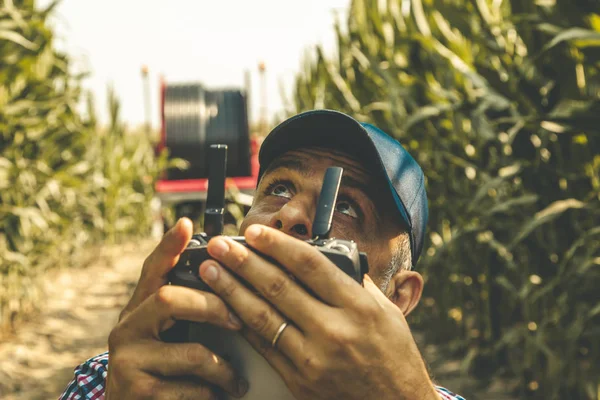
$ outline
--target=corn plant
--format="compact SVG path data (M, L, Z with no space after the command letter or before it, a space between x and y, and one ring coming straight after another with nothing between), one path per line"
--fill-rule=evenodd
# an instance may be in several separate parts
M516 395L526 398L598 398L600 371L600 116L600 16L594 2L581 0L532 2L516 0L352 0L348 20L336 23L337 53L329 57L317 46L296 81L288 113L315 108L337 108L378 126L400 140L421 164L426 175L430 210L429 239L418 267L427 281L422 307L411 320L414 326L426 332L430 340L442 343L445 349L464 355L464 369L483 379L505 376L517 378Z
M106 240L114 242L127 237L149 234L152 215L150 208L154 181L166 165L166 154L155 158L151 138L144 132L131 132L119 121L119 102L111 90L109 97L110 124L106 127L97 127L92 100L85 118L78 111L85 98L79 86L83 77L73 73L68 56L57 51L53 45L53 33L47 21L57 3L52 3L47 9L38 9L34 1L7 0L0 3L0 298L0 330L12 327L22 316L35 311L43 298L38 282L50 268L85 265L86 246Z

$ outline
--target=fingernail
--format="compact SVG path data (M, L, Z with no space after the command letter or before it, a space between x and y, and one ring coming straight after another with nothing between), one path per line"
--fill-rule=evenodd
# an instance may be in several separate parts
M262 228L258 225L252 225L246 230L245 234L246 238L252 240L256 239L261 233L262 232Z
M244 395L247 391L249 387L249 385L247 381L241 378L238 381L238 394L240 395Z
M181 221L181 218L177 220L174 225L172 225L170 229L166 232L164 236L171 235L177 230L177 228Z
M183 216L182 218L178 219L175 224L171 227L166 234L167 235L175 235L177 231L178 231L183 220Z
M237 316L232 313L230 313L229 316L229 320L230 324L236 328L241 328L242 326L242 322Z
M216 281L218 277L218 271L216 266L212 264L205 268L204 272L201 276L206 280L212 282Z
M212 251L215 256L220 257L225 255L229 250L229 246L224 239L216 239L213 243Z

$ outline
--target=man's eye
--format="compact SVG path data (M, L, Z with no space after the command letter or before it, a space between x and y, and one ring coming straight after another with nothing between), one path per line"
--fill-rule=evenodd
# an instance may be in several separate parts
M291 193L289 189L283 184L277 184L270 190L270 194L273 195L286 198L291 198Z
M353 205L352 205L347 201L338 201L336 205L336 211L347 215L350 217L354 218L358 218L358 215L357 211Z

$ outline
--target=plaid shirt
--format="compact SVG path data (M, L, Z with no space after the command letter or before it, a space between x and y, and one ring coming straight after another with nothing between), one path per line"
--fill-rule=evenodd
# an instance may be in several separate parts
M74 378L69 384L59 400L104 400L105 384L107 373L109 356L108 351L88 360L84 363L76 368L74 372ZM453 393L442 387L436 386L437 393L442 400L465 400L464 398Z

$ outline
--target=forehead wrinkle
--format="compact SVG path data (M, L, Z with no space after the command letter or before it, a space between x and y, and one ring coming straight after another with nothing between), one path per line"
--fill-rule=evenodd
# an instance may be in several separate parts
M287 169L298 173L305 178L313 178L315 174L313 169L309 167L313 158L325 156L331 160L333 164L341 167L345 170L342 176L341 186L361 190L367 198L371 198L374 192L373 179L369 179L369 175L362 165L353 164L358 162L344 153L334 150L328 150L317 148L307 148L309 149L294 150L285 154L274 160L268 168L265 174L274 172L279 169Z
M369 183L365 182L363 182L352 177L351 176L343 175L341 181L341 186L345 187L352 188L362 191L367 197L371 197L369 195L371 187L370 187Z
M364 177L367 182L370 175L369 170L355 158L344 152L335 149L315 147L303 148L305 149L294 150L289 152L295 156L304 158L308 161L312 158L327 158L331 161L333 165L344 168L344 175L347 175L348 172L352 173L356 176L355 180L357 181Z
M323 157L323 155L318 153L322 153L331 160L334 164L338 164L345 169L355 173L357 175L368 175L367 170L360 162L353 157L343 152L337 150L331 149L327 150L316 148L306 152L313 153L317 153L312 156Z
M287 169L298 173L302 176L306 178L313 178L314 173L303 160L295 159L285 155L274 160L270 165L264 175L266 175L280 169ZM299 158L298 156L293 158Z

